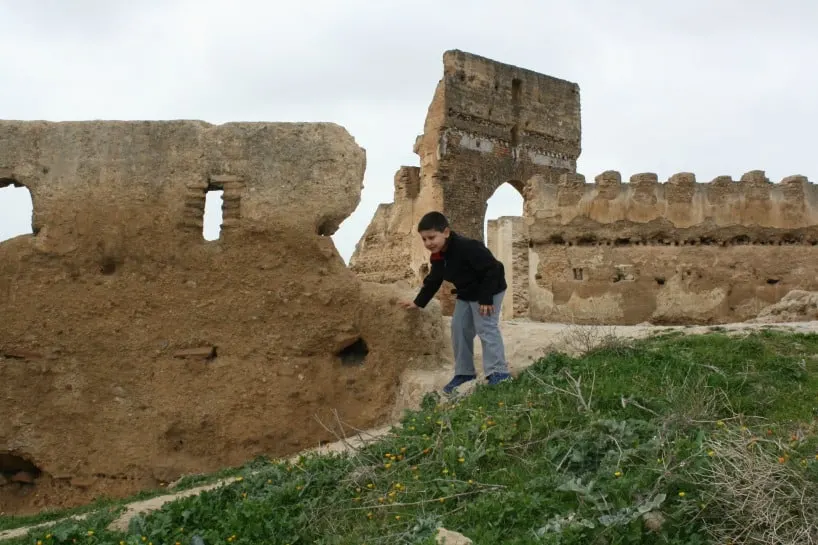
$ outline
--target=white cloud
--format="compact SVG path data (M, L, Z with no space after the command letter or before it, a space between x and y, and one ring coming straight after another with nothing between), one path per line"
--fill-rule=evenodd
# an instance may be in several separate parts
M489 1L433 0L271 2L243 0L230 3L205 0L92 1L32 0L0 3L4 31L0 39L0 119L201 119L216 123L228 121L333 121L344 125L367 151L368 165L361 205L333 238L347 259L379 203L391 201L393 172L402 164L418 164L411 150L442 70L441 53L456 48L577 82L582 95L583 151L578 167L589 179L605 169L617 169L625 176L651 170L664 179L678 171L693 171L701 182L722 174L737 176L751 169L764 169L774 181L793 173L818 178L812 154L812 127L818 125L818 73L812 68L818 55L818 5L811 0L786 0L773 4L759 0L620 0L575 0L573 4L554 0L510 0L502 5ZM0 239L7 238L17 204L0 193ZM519 205L500 192L489 208L489 216L519 212Z

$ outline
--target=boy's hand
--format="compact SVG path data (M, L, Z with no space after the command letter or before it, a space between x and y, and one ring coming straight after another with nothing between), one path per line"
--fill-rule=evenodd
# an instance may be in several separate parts
M416 309L420 308L413 302L415 301L401 301L400 300L399 305L407 309Z
M494 310L493 305L479 305L479 311L482 316L488 316L492 314Z

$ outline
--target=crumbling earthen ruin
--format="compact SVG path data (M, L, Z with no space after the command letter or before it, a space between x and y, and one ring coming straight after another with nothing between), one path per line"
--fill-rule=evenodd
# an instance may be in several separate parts
M41 508L79 504L100 495L117 496L177 479L180 475L240 464L260 455L279 456L336 438L323 425L338 429L336 418L362 430L390 418L400 374L410 365L437 362L444 344L439 318L405 312L392 303L400 294L395 287L361 282L345 265L329 236L359 203L366 154L343 128L332 124L242 123L214 126L200 122L172 122L0 122L0 185L27 186L33 198L33 233L0 243L0 486L0 512L23 513ZM206 191L224 190L222 237L212 243L202 239L202 217Z
M432 209L448 214L455 230L481 239L487 201L499 185L510 182L524 197L523 217L489 220L488 246L504 263L509 287L503 318L523 317L544 321L620 324L653 323L719 323L747 320L794 289L817 290L818 280L814 272L818 257L818 190L802 176L791 176L774 185L762 171L748 171L738 182L724 176L702 185L691 173L678 173L662 184L654 173L635 174L624 184L618 172L603 172L591 184L575 171L580 149L580 103L578 85L459 51L444 53L444 73L430 106L424 133L415 144L421 167L401 167L396 176L394 203L379 206L350 263L361 278L385 283L401 281L417 286L426 274L428 258L415 231L418 218ZM450 311L450 294L440 290L444 311Z
M794 289L817 290L818 200L814 186L798 175L773 185L760 170L699 185L692 174L679 173L662 185L653 174L637 174L624 184L617 172L604 172L591 184L575 171L580 149L580 105L578 85L458 51L444 54L444 71L416 146L420 167L401 167L395 178L395 202L379 207L347 269L329 237L359 203L366 154L343 128L333 124L158 122L0 122L0 184L28 187L33 203L32 233L0 244L0 512L23 513L46 507L75 505L101 495L122 495L191 473L239 464L259 455L282 456L334 437L323 425L338 418L357 428L369 428L393 416L395 392L421 384L403 378L448 356L437 308L409 314L392 303L402 293L394 282L420 283L429 261L414 227L427 210L444 210L460 233L481 238L487 201L500 184L510 183L524 196L524 216L489 222L489 245L505 263L510 288L504 317L607 323L712 323L750 319ZM222 190L224 220L219 241L202 240L202 216L207 191ZM791 300L772 316L815 305ZM440 302L447 311L452 301L443 287Z
M423 134L416 141L414 151L420 156L420 167L401 167L395 177L395 201L380 206L350 260L350 266L362 279L385 283L404 280L418 284L428 271L428 255L415 231L415 226L422 215L431 210L443 210L458 231L468 236L482 238L486 202L501 184L510 183L525 197L529 194L528 180L537 175L550 179L575 170L580 150L580 110L578 85L500 63L459 51L444 53L444 77L439 83L428 111ZM451 303L445 283L440 294L445 310Z

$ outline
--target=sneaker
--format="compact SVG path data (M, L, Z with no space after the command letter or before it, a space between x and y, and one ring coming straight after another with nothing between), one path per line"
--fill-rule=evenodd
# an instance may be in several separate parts
M476 375L455 375L451 381L443 387L443 392L447 394L451 394L457 387L476 378Z
M485 378L487 379L489 385L493 386L505 381L513 379L509 373L493 373Z

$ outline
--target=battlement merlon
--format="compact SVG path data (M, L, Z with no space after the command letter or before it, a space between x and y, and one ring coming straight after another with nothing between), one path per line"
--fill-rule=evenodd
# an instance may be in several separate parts
M698 183L694 174L687 172L676 173L662 184L655 173L640 173L632 175L628 183L623 183L619 171L606 171L595 177L594 183L587 183L583 175L575 173L564 174L555 179L536 177L531 180L531 198L530 209L537 211L532 221L541 227L566 225L582 221L601 226L640 224L662 221L673 228L688 228L700 225L715 227L741 227L786 230L818 227L818 188L803 175L787 176L778 183L772 183L760 169L746 172L737 182L728 176L720 176L707 183Z
M565 164L575 164L581 152L581 121L579 85L571 82L457 50L444 52L444 76L440 81L429 109L425 129L426 146L417 145L416 149L421 155L449 132L464 134L471 140L482 139L501 143L510 148L524 147L535 155L561 158Z
M230 233L238 229L268 229L281 220L321 235L332 235L359 204L367 153L343 127L334 123L269 123L259 122L212 124L194 120L144 121L75 121L57 122L0 120L0 185L23 185L30 191L33 205L33 232L43 231L38 241L67 239L93 247L96 239L116 236L148 251L163 249L151 237L177 239L184 244L197 244L201 238L206 192L215 188L223 190L223 223ZM298 210L287 214L270 213L282 209ZM153 218L149 224L140 223L147 213ZM106 196L106 207L100 207L101 194Z

